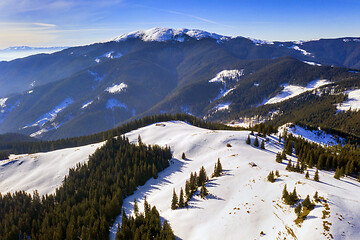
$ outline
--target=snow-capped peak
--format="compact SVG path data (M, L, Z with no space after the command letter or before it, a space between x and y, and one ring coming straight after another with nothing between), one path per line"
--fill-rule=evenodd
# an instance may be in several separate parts
M198 40L205 38L209 38L214 39L220 41L227 40L231 39L231 37L219 35L215 33L210 33L205 31L194 29L187 29L183 28L181 29L177 29L157 27L158 28L151 28L153 29L135 31L130 33L121 35L112 40L118 42L133 38L139 38L144 41L148 41L152 42L154 41L163 42L172 40L182 42L185 40L185 37L189 37Z

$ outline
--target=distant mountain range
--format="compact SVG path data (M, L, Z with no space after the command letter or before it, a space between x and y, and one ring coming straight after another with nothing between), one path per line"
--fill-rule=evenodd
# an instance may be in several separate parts
M44 53L47 54L55 53L54 52L63 50L64 49L68 47L38 47L20 46L16 46L14 47L9 47L4 49L0 49L0 61L10 61L19 58L23 58L32 55Z
M213 120L241 120L260 114L265 117L279 110L276 104L288 104L294 99L328 87L329 91L318 97L335 96L331 89L339 95L358 88L360 80L360 38L323 39L303 42L270 42L239 37L228 37L199 30L155 28L122 35L111 41L84 46L68 48L52 54L42 54L0 63L0 133L15 132L45 139L53 139L90 134L111 128L128 120L149 114L183 112ZM334 114L339 114L335 105L347 101L346 96L340 95L329 105ZM296 109L288 106L287 109Z

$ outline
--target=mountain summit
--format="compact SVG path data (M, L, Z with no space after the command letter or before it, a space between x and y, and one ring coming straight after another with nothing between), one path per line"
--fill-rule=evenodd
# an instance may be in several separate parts
M121 35L112 40L117 42L121 41L125 41L132 38L138 38L144 41L154 42L155 41L162 42L174 40L175 41L183 42L187 36L194 39L199 40L204 38L208 38L215 39L219 41L228 40L232 38L232 37L220 35L215 33L210 33L202 30L194 29L184 29L186 28L177 29L159 27L151 29L135 31L130 33Z

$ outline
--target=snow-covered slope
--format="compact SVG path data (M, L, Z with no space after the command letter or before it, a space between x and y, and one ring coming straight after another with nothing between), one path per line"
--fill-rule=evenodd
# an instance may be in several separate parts
M145 41L154 41L163 42L172 40L182 42L185 40L185 37L189 37L198 40L205 38L210 38L215 39L219 41L227 40L231 38L213 33L210 33L205 31L194 29L177 29L157 27L155 28L144 30L135 31L130 33L121 35L112 40L115 41L124 41L128 39L135 38L139 38Z
M337 143L345 144L345 139L327 133L320 129L316 130L314 130L306 129L300 126L292 124L293 123L289 123L279 127L279 133L283 135L285 131L289 134L291 134L296 137L302 137L307 140L313 142L318 143L324 145L329 145L331 146L339 144Z
M328 81L323 79L321 80L317 80L313 81L310 83L305 87L293 85L285 84L283 85L284 89L281 92L281 93L274 97L264 102L263 104L272 104L276 103L281 102L299 95L307 91L310 91L331 83L331 82Z
M337 109L341 111L346 111L351 109L352 111L356 111L360 109L360 89L356 89L354 90L350 90L344 93L348 94L348 100L342 103L337 105Z
M275 162L275 154L282 150L282 145L278 143L277 137L270 137L266 145L266 150L261 150L245 143L249 132L223 131L215 131L198 128L182 122L165 122L161 124L154 124L131 132L126 135L132 142L136 142L139 134L145 143L150 144L169 145L173 151L174 158L170 167L159 173L159 178L149 180L145 185L138 188L134 195L130 196L124 200L124 207L127 214L132 212L134 197L142 204L145 196L150 204L156 206L162 218L169 221L176 235L181 239L320 239L357 239L360 234L360 217L357 213L360 209L360 184L353 179L347 178L336 180L331 172L319 171L320 182L305 179L303 174L285 171L286 163L280 164ZM220 158L225 173L220 177L211 179L206 185L211 194L204 200L197 196L193 197L189 203L189 208L170 210L173 188L179 194L180 188L184 186L191 172L198 171L204 165L208 175L212 173L216 158ZM312 197L316 191L327 200L330 208L330 215L322 219L325 204L319 203L300 227L293 222L296 217L293 208L284 204L281 199L282 191L286 183L288 191L295 187L302 200L308 194ZM273 184L265 180L270 170L280 170L281 177ZM114 239L117 224L121 219L119 215L111 230L110 239ZM326 222L331 223L329 231L325 230ZM250 167L249 162L257 163L258 167ZM182 151L186 154L187 159L181 160ZM310 169L310 178L314 176L314 169ZM227 147L228 142L233 147ZM260 235L261 230L264 234Z
M87 161L89 155L93 154L97 148L103 145L103 143L98 143L85 146L65 149L42 153L19 155L11 155L9 160L0 161L0 193L15 192L15 191L24 190L32 194L34 190L38 190L40 195L49 194L55 192L55 189L60 186L64 178L68 173L70 168L75 167L77 163L83 163Z

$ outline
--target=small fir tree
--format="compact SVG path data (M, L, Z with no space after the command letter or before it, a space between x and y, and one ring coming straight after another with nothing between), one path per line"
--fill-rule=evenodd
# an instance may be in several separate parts
M318 201L319 200L318 193L317 191L316 191L313 197L315 201Z
M340 177L340 170L338 166L335 171L334 178L336 179L340 179L341 175Z
M198 182L198 186L200 186L204 185L207 179L207 176L206 171L204 167L205 166L202 166L199 172ZM218 167L219 169L219 166Z
M304 200L302 204L302 205L308 209L310 209L312 204L310 200L310 198L308 194L307 196Z
M281 154L279 151L276 156L276 162L281 163L282 163L282 159Z
M283 150L281 156L283 160L286 160L287 158L285 150Z
M277 169L275 173L276 177L280 177L279 171Z
M183 152L181 157L182 159L186 159L186 156L184 152Z
M259 147L259 142L257 136L256 137L254 143L255 148L256 147Z
M134 213L136 217L139 215L139 209L136 198L134 200Z
M253 135L254 137L254 131L252 129L250 135Z
M246 144L250 145L251 144L251 140L249 134L246 141Z
M265 149L265 145L264 140L262 140L261 145L261 149Z
M179 198L178 206L179 208L183 208L185 206L184 197L183 189L181 187Z
M319 178L318 169L316 169L314 177L314 181L315 181L319 182Z
M223 170L222 165L220 161L220 157L219 159L218 157L217 166L219 173L222 173Z
M176 194L175 189L173 191L172 203L171 204L171 209L174 210L178 208L178 198Z
M302 211L302 207L301 203L299 203L294 210L298 217L299 215L300 217L301 209Z
M307 171L305 175L305 178L308 179L309 179L309 172Z
M287 190L287 185L285 184L282 194L282 199L287 199L289 194Z
M275 181L274 172L272 171L268 174L267 179L268 181L272 183L276 182Z
M205 185L202 185L201 189L200 190L200 194L201 198L204 198L202 199L206 198L207 194L208 196L208 191Z

